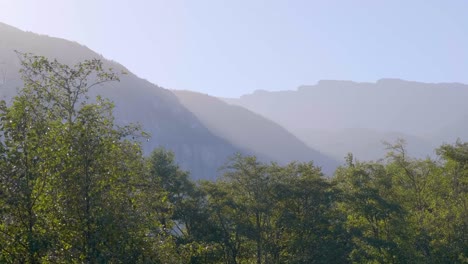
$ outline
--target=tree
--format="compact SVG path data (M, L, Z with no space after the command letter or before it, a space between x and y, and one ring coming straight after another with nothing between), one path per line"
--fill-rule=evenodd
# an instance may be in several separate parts
M235 184L232 184L233 191L237 193L235 197L237 203L245 205L245 209L249 216L246 220L249 221L251 230L246 234L254 239L256 248L256 264L264 263L268 257L265 251L265 232L270 224L270 208L272 207L270 175L267 172L267 166L258 161L254 156L243 157L239 155L233 157L230 163L226 168L227 170L224 176Z
M189 178L188 172L184 171L176 164L173 152L160 148L156 148L147 159L148 170L148 174L145 181L146 185L146 199L146 206L150 205L151 214L161 223L162 232L173 239L175 253L180 257L179 262L185 262L198 263L197 260L203 252L200 239L204 229L206 217L202 209L201 200L201 194L198 188Z
M346 221L345 225L352 239L352 243L353 247L350 253L350 258L352 262L381 263L387 263L404 262L409 261L408 257L405 251L405 210L394 200L393 193L392 177L387 171L385 165L371 162L367 163L357 162L353 161L352 154L347 157L347 166L338 169L334 180L342 194L342 199L339 200L339 208L346 217Z
M293 163L283 167L275 166L270 166L274 176L274 199L277 203L273 209L277 215L274 224L274 230L266 241L275 241L275 245L269 248L275 249L272 253L275 263L346 263L349 251L347 246L349 242L343 226L343 218L336 209L336 204L339 194L333 184L324 178L320 168L316 167L311 163Z
M45 108L37 105L37 98L32 97L28 98L26 93L16 98L12 106L8 107L3 102L0 112L1 123L0 128L3 138L1 150L2 159L1 164L1 192L3 200L1 230L2 249L4 261L37 263L44 255L52 242L54 234L50 232L50 227L47 220L50 213L48 203L52 200L47 195L52 185L49 175L57 168L55 162L45 162L48 156L57 145L52 137L57 131L48 117Z
M433 238L433 229L430 218L433 218L433 211L438 209L433 207L437 186L436 182L440 179L440 168L432 159L414 159L409 156L406 151L405 142L401 140L392 145L388 145L389 152L387 156L389 162L386 167L388 172L392 177L393 190L395 200L407 213L405 220L409 229L408 230L406 239L412 246L411 258L418 263L427 263L430 261L437 263L432 244Z
M151 254L143 248L149 248L155 241L146 237L142 225L142 211L140 207L138 183L146 172L139 143L128 138L139 132L135 126L117 127L112 116L113 103L98 97L91 103L86 93L94 86L119 79L110 69L105 69L101 61L97 60L86 61L70 66L38 56L18 53L23 68L21 72L24 86L9 108L4 102L0 108L1 128L3 138L1 150L1 195L3 208L1 221L2 259L6 262L19 262L38 263L43 261L88 262L105 262L114 261L135 262Z
M462 262L468 261L468 143L464 143L457 141L454 145L444 144L436 151L444 159L443 169L439 179L436 183L434 190L436 197L433 209L438 211L432 213L436 218L435 225L436 235L435 243L437 246L435 254L441 261Z

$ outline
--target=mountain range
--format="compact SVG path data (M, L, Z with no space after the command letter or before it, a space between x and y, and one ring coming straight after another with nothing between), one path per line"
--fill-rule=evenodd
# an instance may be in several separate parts
M385 157L386 148L383 142L393 143L399 138L406 140L409 153L416 157L434 156L434 149L443 143L452 143L458 139L468 140L468 85L457 83L426 83L406 81L397 79L381 79L374 83L363 83L348 81L321 81L311 86L301 86L297 90L272 92L261 90L238 98L222 99L226 102L244 107L265 117L281 125L311 147L340 160L350 151L360 160L374 160Z
M425 83L392 79L381 79L374 83L330 80L319 81L316 85L303 85L294 90L274 91L259 90L237 98L219 98L196 92L181 90L169 90L147 81L128 71L123 65L105 58L85 46L71 41L23 31L0 22L0 99L10 100L22 84L19 74L20 64L14 50L41 55L70 65L86 59L97 58L118 72L123 71L129 73L121 76L121 81L100 86L91 91L92 96L101 95L115 102L115 113L118 124L139 123L145 131L152 135L151 141L141 143L146 154L155 148L162 147L173 151L182 168L190 171L193 179L214 179L220 174L219 170L233 154L238 153L258 156L261 161L284 163L295 161L313 161L329 176L350 151L358 160L375 160L385 157L386 148L383 142L393 143L400 138L406 140L409 153L417 158L435 157L434 149L443 143L452 143L458 139L468 140L468 85L457 83Z
M217 98L208 95L190 91L186 91L174 90L173 92L184 106L197 116L202 123L211 131L222 138L227 140L239 148L255 150L256 154L273 161L283 161L287 162L296 161L305 162L313 160L315 164L321 165L325 173L331 174L338 163L319 152L307 146L294 135L276 123L240 106L231 105Z
M162 147L171 150L175 153L176 159L183 169L190 171L192 179L215 179L219 174L219 170L234 153L255 154L262 160L283 163L294 161L315 161L315 164L321 166L327 174L331 174L338 163L334 160L308 146L274 122L241 107L232 106L215 98L195 93L171 91L158 86L140 78L118 63L107 59L84 46L71 41L23 31L8 25L0 23L0 98L9 102L22 84L19 74L20 63L14 51L26 52L44 56L68 64L73 64L86 59L98 58L104 62L104 66L112 68L117 72L126 71L127 75L122 75L120 82L110 83L97 87L90 92L92 96L100 95L113 101L116 105L115 114L118 124L139 123L145 131L152 135L151 141L141 143L147 155L153 148ZM222 114L217 116L209 112L214 111Z

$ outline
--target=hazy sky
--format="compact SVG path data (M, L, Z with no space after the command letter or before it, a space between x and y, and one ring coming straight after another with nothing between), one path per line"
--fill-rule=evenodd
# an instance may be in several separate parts
M301 84L314 84L321 79L343 79L359 81L374 81L380 78L387 77L429 82L468 82L468 0L390 0L384 1L334 0L281 0L227 0L151 0L0 0L0 21L25 30L76 41L87 46L108 58L120 62L138 75L166 88L194 90L219 96L237 96L257 89L276 90L294 89Z

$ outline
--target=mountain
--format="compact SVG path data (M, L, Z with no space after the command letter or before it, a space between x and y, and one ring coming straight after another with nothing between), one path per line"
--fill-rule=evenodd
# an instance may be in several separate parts
M385 148L381 141L393 141L397 138L407 139L409 152L418 157L433 155L432 149L443 142L452 142L456 138L467 138L468 134L464 120L468 114L468 105L465 100L468 96L468 85L456 83L439 83L435 84L406 81L397 79L383 79L373 83L361 83L349 81L321 81L311 86L302 86L294 91L281 91L275 92L259 91L233 99L224 99L226 102L244 107L280 124L310 146L320 151L342 160L347 152L354 152L359 159L377 159L376 155L385 153Z
M427 156L434 156L434 150L438 145L433 144L429 141L415 136L406 134L399 132L386 132L363 128L347 128L349 129L330 130L326 131L320 130L306 130L297 132L298 137L302 138L306 142L308 142L311 147L322 150L323 153L340 160L343 160L347 153L351 153L361 161L368 160L377 160L385 157L387 150L386 143L393 143L400 139L404 139L408 146L408 151L411 156L423 158Z
M175 152L177 160L183 168L191 171L193 179L212 179L216 177L218 168L226 162L227 158L240 150L225 140L213 135L191 112L187 110L171 92L129 73L121 76L121 81L97 87L91 91L92 96L99 94L114 101L116 106L115 113L117 122L121 124L134 123L140 123L145 131L149 132L152 136L149 142L142 143L146 154L156 147L163 146ZM72 64L85 59L98 58L104 61L105 67L111 67L117 72L124 71L129 72L123 66L115 62L107 60L86 47L74 42L22 31L10 26L0 23L0 98L9 100L16 92L16 87L22 87L18 72L20 65L14 50L31 53L57 59L62 63Z
M222 118L216 119L221 123L217 124L208 123L197 116L182 103L178 97L168 90L153 84L131 73L123 66L113 61L108 60L84 46L77 43L61 39L23 31L5 24L0 23L0 99L10 100L16 93L16 89L22 85L18 72L20 64L14 50L46 56L51 59L56 59L62 63L73 64L86 59L99 58L104 62L104 66L113 68L117 72L125 71L129 74L121 75L121 81L96 87L90 92L92 96L101 95L115 102L115 116L118 124L138 123L142 125L143 130L151 134L153 138L148 142L142 142L145 153L149 153L152 149L162 146L175 152L176 158L181 167L190 171L193 179L213 179L217 177L219 168L226 163L229 157L238 152L245 154L258 154L262 160L286 161L286 153L273 153L274 151L281 152L282 148L263 145L267 141L260 141L259 130L266 138L269 132L268 128L275 128L275 141L292 143L291 147L285 147L291 156L288 160L296 158L301 160L316 159L318 165L324 165L330 174L335 165L331 160L307 147L301 142L272 122L268 122L248 111L237 106L236 110L243 114L240 118L247 118L242 124L249 124L251 116L265 126L262 131L260 126L255 127L251 134L256 134L257 144L247 144L239 141L249 134L249 127L245 127L242 135L238 136L234 133L219 133L227 130L221 127L225 125L232 128L236 125L225 122ZM297 149L297 154L292 152ZM284 140L279 138L285 136Z
M250 149L254 151L261 157L265 157L281 163L286 163L294 161L313 161L322 167L327 174L332 173L332 169L337 166L337 162L314 150L307 146L295 136L274 122L250 111L242 107L230 105L217 98L204 94L188 91L173 90L173 92L184 106L188 109L211 131L216 135L230 142L235 146L242 149Z

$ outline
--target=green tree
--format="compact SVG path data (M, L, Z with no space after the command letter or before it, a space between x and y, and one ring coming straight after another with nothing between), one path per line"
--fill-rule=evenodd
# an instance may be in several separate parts
M91 101L86 94L93 86L118 79L117 75L109 69L105 69L100 60L90 60L70 66L38 56L18 53L23 67L21 71L24 87L13 101L11 107L2 102L0 111L2 140L0 167L2 166L0 197L2 205L1 239L2 261L36 263L49 261L56 262L135 262L160 256L163 252L152 253L159 238L147 231L145 212L141 193L145 191L140 184L147 174L139 143L131 139L139 132L136 126L116 127L112 114L113 104L99 97Z
M235 193L236 202L245 206L244 210L250 216L244 221L248 221L250 229L246 235L255 241L256 253L256 263L261 264L268 260L268 256L265 247L266 232L269 228L271 217L271 210L273 203L271 196L271 179L266 166L260 162L253 156L242 157L236 154L226 168L227 170L223 176L233 182L231 187Z
M276 171L272 173L274 180L274 195L275 205L273 209L276 215L273 230L267 240L274 243L271 253L275 263L346 263L348 252L348 238L343 226L344 220L336 208L339 193L331 183L323 177L322 171L311 163L291 163L283 167L272 165L270 169Z
M392 190L396 202L406 211L405 221L408 228L407 236L405 240L411 245L411 258L414 263L438 263L433 247L434 236L433 229L434 212L439 210L433 207L433 203L437 199L436 190L438 188L437 183L440 178L441 167L430 159L414 159L408 155L404 141L398 141L396 144L388 145L390 151L387 155L389 162L386 167L389 174L392 175Z
M408 261L405 249L405 234L404 230L405 224L405 210L394 200L392 190L392 177L387 171L385 165L371 162L367 163L357 162L354 161L352 155L349 155L347 159L347 166L338 169L334 180L342 193L342 198L339 202L339 208L346 216L346 228L352 237L352 242L353 248L350 254L350 260L354 262L363 263L396 263Z
M468 143L463 143L459 141L452 145L447 144L440 147L437 152L444 160L443 168L439 178L435 183L433 191L436 197L433 201L431 209L433 218L432 222L435 232L433 244L436 246L435 254L441 261L465 263L468 262Z
M172 238L174 252L179 256L179 262L183 261L188 262L195 263L203 252L202 241L199 233L204 231L206 217L201 204L202 195L196 184L190 180L188 172L184 171L176 164L173 152L160 148L156 148L147 159L148 171L148 175L146 181L146 206L151 205L150 208L154 218L161 224L161 231Z
M47 159L57 145L53 139L56 129L48 118L44 108L36 105L36 98L30 98L25 94L20 94L10 108L4 102L0 110L1 122L0 126L3 136L1 171L2 215L1 230L3 261L10 262L22 262L37 263L46 253L52 242L54 233L48 223L51 198L48 194L51 189L51 181L50 176L56 168L56 162Z

